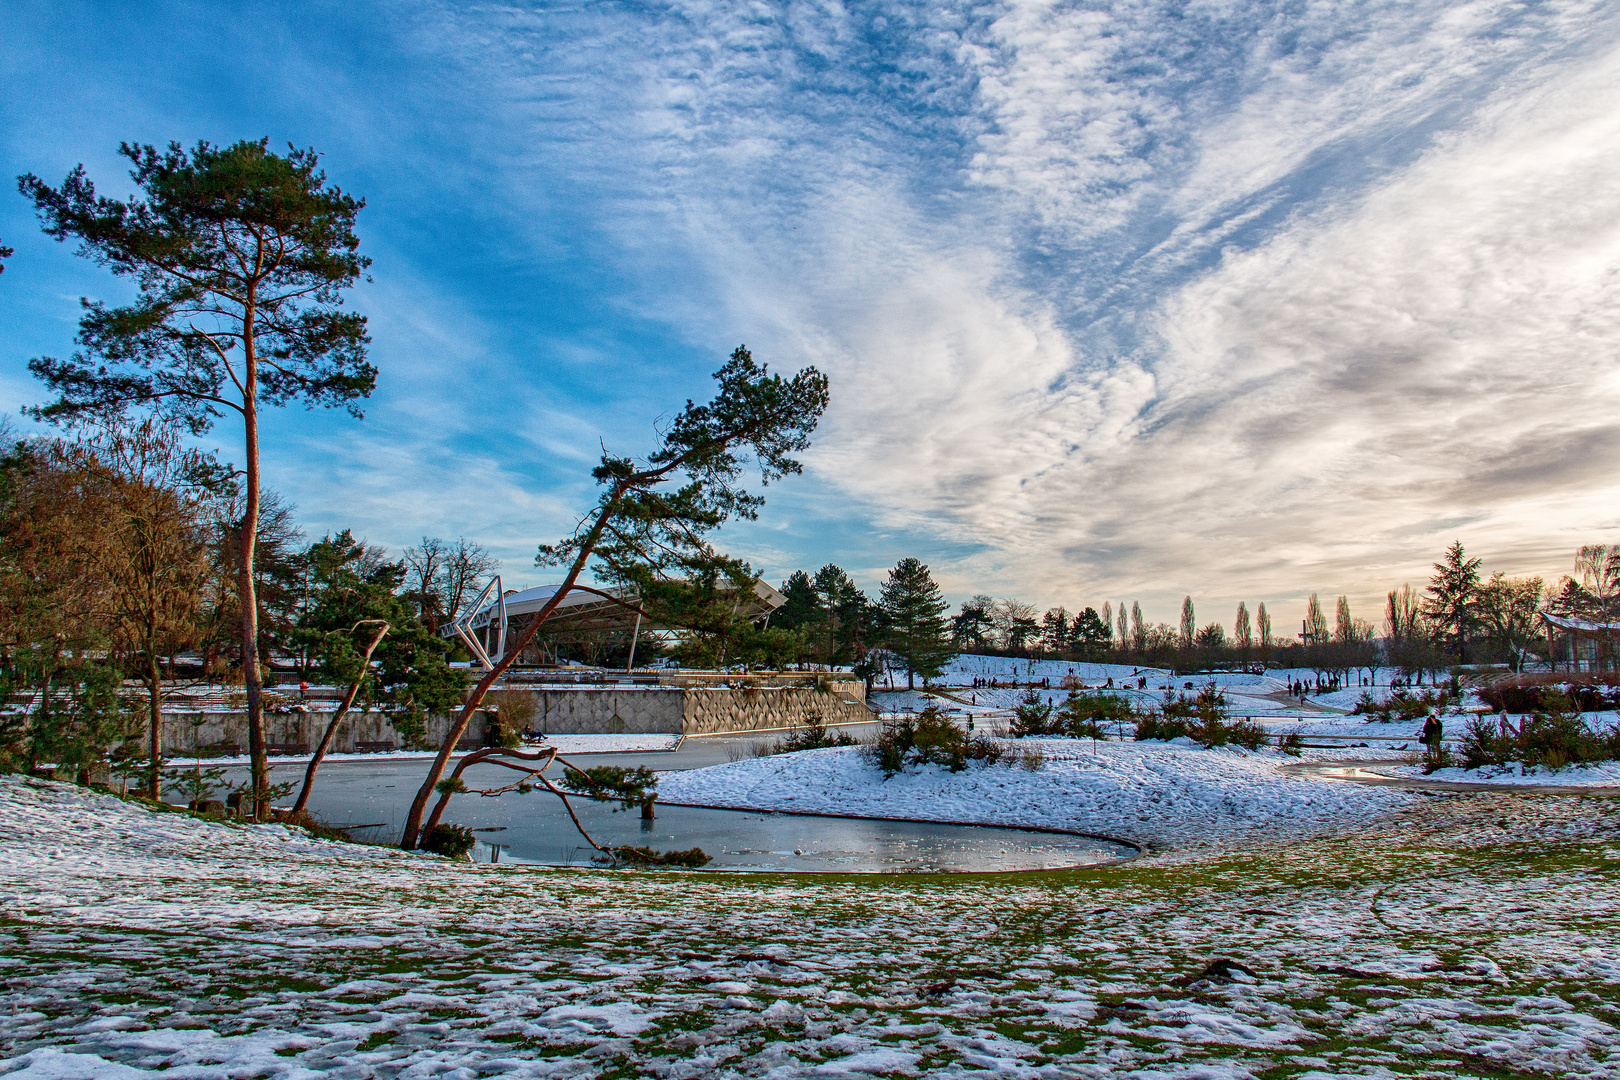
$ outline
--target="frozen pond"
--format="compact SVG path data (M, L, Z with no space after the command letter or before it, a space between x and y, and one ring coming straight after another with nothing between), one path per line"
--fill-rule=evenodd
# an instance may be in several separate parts
M603 846L633 845L661 851L699 847L713 859L706 869L845 873L1026 871L1095 865L1132 856L1135 848L1089 837L1014 829L709 809L658 804L654 822L641 821L639 810L613 812L617 805L570 799L587 831ZM499 859L558 865L588 865L595 852L578 835L557 797L543 791L489 798L463 793L452 798L444 820L472 827L482 842L473 857L486 861ZM338 762L323 764L309 807L318 818L338 826L368 826L352 831L355 838L394 841L426 769L426 761ZM463 775L471 788L506 783L516 775L500 768L473 768ZM272 768L272 782L302 781L303 765L288 763ZM229 780L241 783L246 770L233 770Z

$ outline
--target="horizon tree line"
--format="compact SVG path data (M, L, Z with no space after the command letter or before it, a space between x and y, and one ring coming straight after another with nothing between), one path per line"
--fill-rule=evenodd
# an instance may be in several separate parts
M781 586L789 602L773 616L773 625L803 635L791 657L795 663L852 664L869 678L881 669L881 653L893 655L913 686L916 677L933 678L953 654L978 653L1041 659L1124 663L1181 670L1262 665L1309 669L1347 681L1358 670L1371 678L1378 667L1393 667L1404 680L1467 663L1506 663L1516 671L1549 657L1537 614L1543 609L1603 621L1620 621L1620 545L1588 545L1577 551L1573 574L1551 588L1538 576L1480 575L1481 559L1468 556L1459 540L1448 547L1422 591L1405 584L1388 592L1379 625L1353 614L1347 595L1336 597L1331 618L1318 592L1307 595L1297 634L1277 628L1266 602L1237 604L1230 635L1219 620L1200 623L1192 596L1183 598L1178 624L1148 622L1139 602L1087 606L1074 613L1059 605L1042 613L1022 600L975 594L951 617L925 566L913 558L900 561L883 586L885 599L871 601L832 563L814 575L795 571ZM915 608L920 593L931 597L937 615L897 622L903 607ZM1595 662L1612 668L1617 660L1614 643L1603 638L1595 647ZM845 598L835 615L822 576L839 582Z

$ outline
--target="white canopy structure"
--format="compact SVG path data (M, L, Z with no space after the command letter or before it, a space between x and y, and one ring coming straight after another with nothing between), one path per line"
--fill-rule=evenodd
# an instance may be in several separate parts
M1620 632L1620 623L1612 622L1602 623L1576 617L1562 616L1543 611L1540 616L1549 624L1559 629L1570 632L1603 635Z
M1542 610L1540 616L1546 631L1550 661L1555 671L1560 663L1567 663L1569 670L1613 668L1614 664L1615 643L1620 640L1620 623L1597 621L1574 616L1565 616ZM1560 634L1564 639L1564 645L1561 649L1559 639Z
M545 624L545 634L575 636L592 633L620 632L630 635L632 660L636 641L641 634L678 635L684 628L658 625L645 619L639 607L637 591L631 586L601 587L576 585L562 598ZM494 578L464 616L442 630L443 636L459 636L486 670L492 667L491 656L499 657L505 654L509 627L514 623L521 625L547 605L562 586L552 585L502 592L499 577ZM787 602L784 595L760 579L755 580L750 594L740 600L738 614L746 618L764 618Z

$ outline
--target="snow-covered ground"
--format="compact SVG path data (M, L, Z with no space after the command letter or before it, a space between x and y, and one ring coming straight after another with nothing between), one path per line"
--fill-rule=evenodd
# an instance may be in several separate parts
M1051 684L1043 693L1058 702L1066 692L1059 688L1064 677L1073 676L1092 688L1102 688L1110 678L1116 687L1143 691L1140 701L1162 701L1167 694L1188 693L1213 681L1227 694L1234 715L1259 715L1299 708L1297 702L1276 700L1288 692L1291 680L1314 681L1314 671L1286 669L1259 674L1236 672L1173 676L1165 669L1116 664L1100 664L965 654L953 658L935 683L953 693L967 686L960 695L977 694L980 702L997 701L990 708L1010 708L1022 696L1023 690L1000 689L971 689L975 679L1028 683L1045 679ZM1379 701L1389 693L1388 681L1397 673L1390 669L1379 669L1376 676L1383 684L1365 688L1356 686L1308 698L1319 713L1323 710L1349 712L1366 688ZM874 700L903 707L905 699L891 697L882 681ZM904 686L897 675L895 686ZM1145 677L1145 688L1137 685Z
M1057 874L931 878L746 877L496 867L313 840L278 826L238 827L149 810L69 786L0 777L0 899L6 918L0 982L0 1074L11 1080L418 1078L860 1078L883 1075L954 1078L1472 1076L1614 1077L1620 1070L1620 845L1620 802L1488 794L1417 799L1397 818L1353 837L1159 859Z
M919 710L931 702L955 713L1004 715L1023 700L1025 688L971 688L972 679L1050 679L1052 686L1036 689L1042 699L1058 707L1069 693L1058 686L1065 675L1073 674L1085 682L1090 692L1115 693L1128 697L1140 708L1153 708L1175 693L1188 694L1214 680L1223 690L1231 717L1249 717L1276 733L1299 731L1305 738L1367 743L1369 747L1408 748L1418 745L1423 720L1380 722L1350 712L1364 693L1381 702L1392 693L1389 683L1397 673L1394 669L1377 669L1378 685L1364 687L1357 685L1319 695L1310 693L1307 705L1287 696L1290 680L1312 681L1315 673L1304 669L1279 669L1261 675L1239 672L1174 677L1157 669L1134 669L1127 665L1077 664L1061 661L1030 661L993 656L965 655L956 657L938 682L940 691L874 691L869 700L885 714ZM1454 708L1444 718L1447 742L1460 738L1468 720ZM1620 713L1587 713L1588 722L1600 729L1620 722ZM1462 707L1476 711L1483 706L1471 694ZM1116 690L1100 689L1108 678L1114 678ZM1135 686L1140 675L1148 675L1146 689ZM1516 714L1510 718L1515 724L1524 718Z
M1024 738L1009 744L1012 751L1041 753L1040 767L1030 771L1010 756L995 764L973 763L957 774L935 765L915 767L886 779L860 748L836 748L759 758L659 775L659 795L663 802L769 810L1055 828L1106 835L1166 847L1219 844L1250 835L1311 835L1365 826L1417 797L1400 789L1364 786L1279 772L1279 766L1296 760L1273 751L1248 752L1238 748L1203 749L1184 739L1173 743Z

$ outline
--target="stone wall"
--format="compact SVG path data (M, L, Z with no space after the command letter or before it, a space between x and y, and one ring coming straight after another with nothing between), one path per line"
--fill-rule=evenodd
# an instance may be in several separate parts
M858 699L835 691L801 687L751 687L740 689L705 688L686 690L683 713L683 732L690 736L716 733L788 729L801 726L814 717L827 726L871 722L875 717Z

